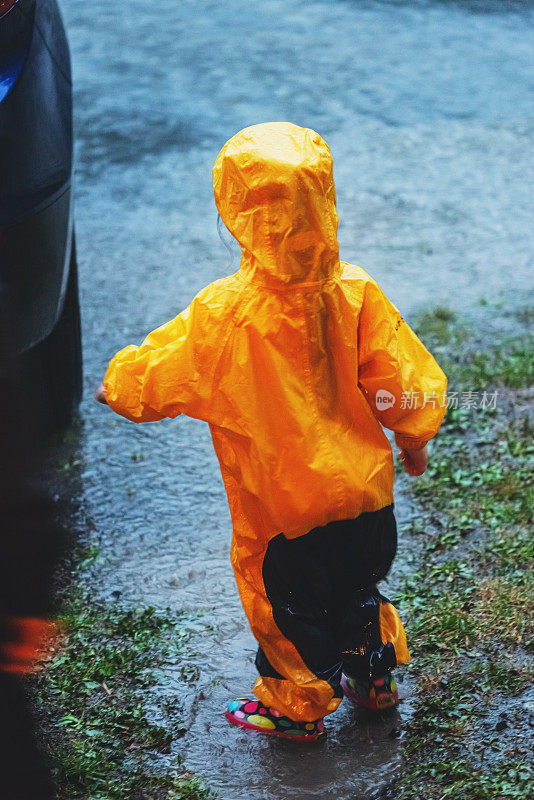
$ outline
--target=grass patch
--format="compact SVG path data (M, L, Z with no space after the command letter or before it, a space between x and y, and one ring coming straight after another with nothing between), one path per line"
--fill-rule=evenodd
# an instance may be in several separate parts
M492 408L462 407L449 409L442 431L433 443L429 468L424 477L409 485L420 505L419 518L409 534L419 553L419 568L406 579L398 600L407 613L407 631L414 658L409 668L418 681L416 708L405 747L405 770L394 795L401 800L496 800L527 797L534 777L530 763L527 712L520 695L527 689L534 662L534 580L530 566L534 550L532 539L534 428L525 410L524 388L533 384L532 358L526 344L533 337L522 328L514 339L493 337L491 346L483 348L472 330L444 308L419 317L419 329L427 346L440 350L439 360L459 394L478 387L490 391L506 386L505 401ZM494 720L500 709L513 709L499 721ZM529 321L531 313L517 317Z
M169 753L172 741L184 735L185 727L171 701L165 725L155 724L147 717L147 699L151 690L161 679L158 669L169 659L177 660L184 651L188 637L181 617L167 609L163 614L153 608L131 609L117 603L106 605L96 602L74 581L61 600L61 615L66 631L59 654L34 681L33 692L41 718L45 720L45 733L58 791L58 800L77 798L93 800L208 800L211 796L198 779L180 775L177 768L163 768L159 762L162 754Z
M448 798L455 800L488 800L492 798L500 800L524 800L529 797L534 777L534 770L528 762L509 760L502 763L491 775L484 769L474 769L467 763L460 759L450 759L447 750L442 750L442 759L429 766L415 768L411 774L415 785L409 788L402 788L397 796L399 800L427 800L436 796L441 800ZM427 788L430 785L438 785L440 794L430 794Z
M414 329L428 348L433 353L449 378L450 388L456 389L461 384L465 387L465 391L479 391L489 387L505 387L518 388L532 386L534 382L534 337L528 324L521 327L518 333L512 336L502 336L496 331L482 336L476 335L471 324L449 309L439 307L433 310L417 315L413 325ZM518 315L519 323L530 320L530 314L525 308L524 313Z

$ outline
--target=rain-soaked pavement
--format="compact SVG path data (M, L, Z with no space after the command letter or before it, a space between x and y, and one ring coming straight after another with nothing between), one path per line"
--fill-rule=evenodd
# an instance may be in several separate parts
M305 750L229 728L221 713L227 700L248 690L254 679L254 644L240 605L229 562L230 517L207 426L185 418L136 428L92 401L92 392L114 352L178 313L203 285L238 268L218 239L210 170L220 146L237 130L260 121L287 119L320 131L334 154L342 257L371 271L408 318L418 308L437 303L473 313L486 297L514 306L531 274L533 241L534 9L529 2L316 0L159 0L158 4L139 0L69 0L62 3L73 55L77 144L76 219L84 332L85 382L81 509L103 556L94 569L94 592L108 600L118 591L127 602L202 612L193 629L191 646L200 677L190 691L186 713L190 731L178 743L185 767L203 776L223 800L369 799L386 786L398 768L396 741L387 735L410 714L409 702L395 715L373 722L343 705L330 720L326 745ZM184 691L171 669L167 693ZM401 495L397 504L401 519L410 513Z

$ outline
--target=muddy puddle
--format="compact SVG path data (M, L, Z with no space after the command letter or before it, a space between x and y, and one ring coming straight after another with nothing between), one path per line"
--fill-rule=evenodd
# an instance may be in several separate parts
M482 299L514 308L531 273L533 181L534 86L532 80L534 14L531 3L465 2L315 2L288 0L205 2L162 0L158 3L71 0L63 5L73 56L77 146L76 220L84 333L85 397L82 408L80 509L77 522L101 550L93 569L94 592L103 599L189 610L194 678L183 702L188 731L177 745L185 768L198 773L223 800L370 799L390 784L399 766L393 728L402 728L411 712L408 700L395 713L373 720L344 704L329 720L330 735L323 745L302 749L229 728L222 713L228 700L248 692L254 680L254 643L241 608L229 561L230 517L207 426L185 418L137 428L92 402L92 392L114 352L178 313L205 284L238 268L218 239L210 170L220 146L238 129L259 121L287 119L319 130L333 150L341 224L339 234L342 258L361 265L377 278L408 319L419 308L439 304L475 314ZM184 693L183 680L171 664L161 694ZM410 559L402 542L388 593ZM405 520L411 512L402 495L397 498L398 517ZM409 698L410 686L400 684L401 695Z

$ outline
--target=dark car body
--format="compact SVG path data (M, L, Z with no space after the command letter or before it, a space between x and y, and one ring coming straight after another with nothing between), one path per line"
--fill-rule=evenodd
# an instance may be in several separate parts
M66 422L79 401L81 392L81 349L72 202L73 141L72 128L72 86L69 48L59 9L55 0L0 0L0 280L4 304L8 304L15 322L12 333L14 350L32 363L34 387L40 402L51 407L55 404L59 423ZM50 394L51 384L60 380L65 400Z

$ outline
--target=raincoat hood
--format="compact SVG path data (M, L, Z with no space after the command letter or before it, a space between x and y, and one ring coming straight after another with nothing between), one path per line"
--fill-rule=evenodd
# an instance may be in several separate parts
M286 122L256 124L239 132L226 143L218 155L213 170L215 202L223 222L242 247L241 275L258 283L282 285L286 284L318 282L330 279L339 271L338 224L332 157L327 144L315 131Z

